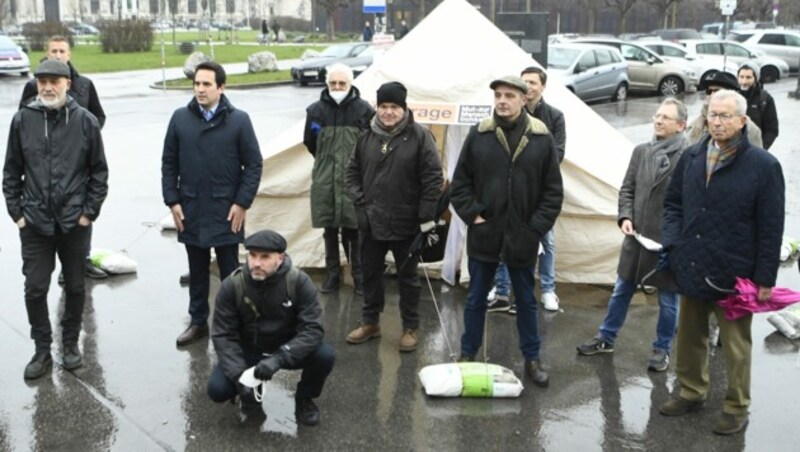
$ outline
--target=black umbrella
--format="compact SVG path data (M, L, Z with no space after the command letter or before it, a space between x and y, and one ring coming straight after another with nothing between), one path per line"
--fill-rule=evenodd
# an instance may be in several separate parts
M412 260L419 260L425 251L431 249L438 244L446 237L446 230L437 226L426 232L418 232L409 248L409 252L402 264L398 268L398 273ZM435 213L434 222L438 223L440 218L448 208L450 201L450 187L448 186L441 195L438 201Z

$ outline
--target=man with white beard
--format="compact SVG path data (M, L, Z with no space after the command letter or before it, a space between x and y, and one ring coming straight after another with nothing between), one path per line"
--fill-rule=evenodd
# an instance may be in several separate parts
M48 60L40 64L35 73L38 91L38 99L27 104L14 115L10 128L3 175L3 191L9 215L19 228L25 280L25 302L36 352L24 371L25 379L35 379L44 375L53 363L51 355L52 331L49 319L47 296L57 254L62 265L65 284L65 305L62 320L62 366L68 371L82 366L82 359L78 344L85 298L84 277L85 246L91 225L97 218L108 191L108 169L98 119L67 94L71 84L69 67L61 61Z

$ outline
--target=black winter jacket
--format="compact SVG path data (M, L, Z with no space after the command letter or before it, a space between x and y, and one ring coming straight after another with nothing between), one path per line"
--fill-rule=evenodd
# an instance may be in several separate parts
M369 232L374 240L404 240L415 236L419 230L419 225L434 219L437 204L443 188L443 176L440 158L430 131L414 122L412 112L408 110L409 120L404 130L388 142L370 129L364 132L359 139L347 168L346 187L355 203L359 232Z
M99 100L98 94L92 81L88 78L79 74L71 62L67 62L71 72L71 85L68 93L81 107L85 108L96 117L102 129L106 121L106 116ZM38 90L35 78L28 81L24 87L19 108L21 109L27 104L35 100L38 94Z
M563 161L565 154L566 140L565 121L563 113L558 109L548 104L542 99L536 107L533 112L526 110L533 117L540 120L546 125L554 140L557 154L558 154L559 163Z
M752 145L744 138L736 155L730 163L715 172L706 187L706 159L710 137L687 148L678 163L666 194L664 209L662 244L668 251L670 268L675 277L679 292L690 297L713 300L725 297L707 284L706 277L719 288L733 288L737 277L750 279L759 286L773 287L776 281L784 224L784 206L785 186L781 165L774 156Z
M540 238L552 228L560 212L563 199L563 190L558 158L553 138L541 121L526 115L528 125L518 146L513 152L509 149L502 129L497 126L493 116L472 127L463 145L453 178L451 202L460 218L468 225L467 252L470 257L487 262L497 262L501 260L511 267L535 266ZM472 224L479 214L487 221L481 224Z
M779 123L775 103L771 95L766 91L761 88L760 83L756 83L751 90L741 93L746 97L747 103L747 116L760 128L764 145L764 149L769 149L772 145L779 134Z
M279 356L284 367L295 367L315 351L321 345L324 334L322 308L319 302L316 287L305 272L299 272L295 289L296 299L290 300L286 284L286 275L292 267L291 259L287 254L276 274L260 282L251 278L246 264L241 267L245 278L245 293L254 303L260 314L258 320L250 305L241 300L236 300L234 284L231 276L224 280L216 297L212 331L212 339L221 367L228 378L235 382L246 368L243 349L247 349L259 353L268 353Z
M37 100L30 103L15 114L12 120L3 174L3 190L9 215L15 222L24 216L27 225L42 235L55 235L57 225L61 232L66 233L76 228L81 214L93 221L97 218L108 191L108 169L99 124L95 116L68 97L66 105L58 110L48 109Z
M208 123L202 116L197 102L194 98L188 105L175 111L169 124L165 139L162 160L162 191L164 203L168 206L181 203L184 216L184 231L177 235L180 242L203 248L236 244L244 240L244 228L235 235L232 231L227 216L234 203L246 209L252 204L258 188L262 172L262 158L252 124L246 112L235 109L223 94L214 116Z

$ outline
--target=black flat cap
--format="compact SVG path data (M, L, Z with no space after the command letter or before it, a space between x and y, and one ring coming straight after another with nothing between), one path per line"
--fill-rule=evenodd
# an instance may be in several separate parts
M719 86L725 89L737 91L739 88L737 77L732 74L722 71L710 71L707 75L701 79L698 85L698 90L704 90L711 86Z
M46 60L37 67L34 73L35 77L46 76L52 76L70 78L70 70L68 65L62 62L55 60Z
M245 248L248 250L274 251L280 253L285 252L287 245L285 238L277 232L270 230L263 230L253 234L245 239L244 244Z

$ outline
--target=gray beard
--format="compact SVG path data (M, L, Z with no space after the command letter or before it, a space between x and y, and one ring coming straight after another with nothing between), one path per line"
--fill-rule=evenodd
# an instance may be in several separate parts
M39 96L39 100L46 108L53 109L58 109L64 106L66 102L66 95L62 96L58 96L53 100L49 100Z

